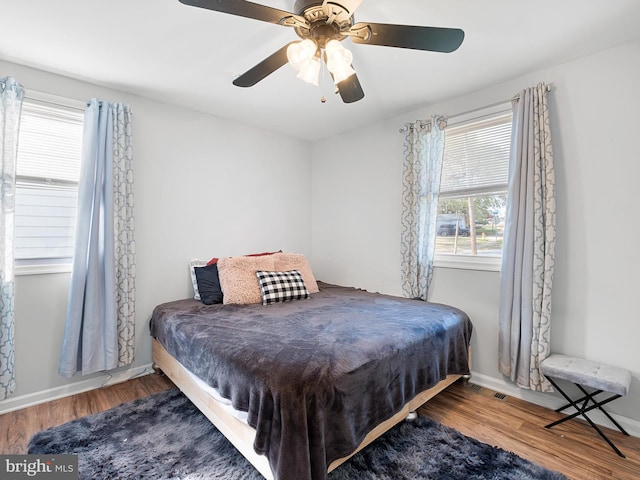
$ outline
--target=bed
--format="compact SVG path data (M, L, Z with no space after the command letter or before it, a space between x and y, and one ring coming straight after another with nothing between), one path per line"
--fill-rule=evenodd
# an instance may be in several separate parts
M150 323L154 362L192 401L258 470L267 479L325 480L331 471L461 376L469 373L469 345L473 326L465 313L449 306L390 296L318 282L318 291L307 299L267 305L204 304L194 299L180 300L159 305L154 309Z

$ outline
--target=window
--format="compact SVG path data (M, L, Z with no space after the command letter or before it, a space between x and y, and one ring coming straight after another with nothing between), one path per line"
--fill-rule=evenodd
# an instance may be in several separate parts
M510 105L506 104L475 117L450 124L446 131L443 165L436 231L436 264L443 265L451 261L459 267L461 260L468 263L471 268L476 265L499 267L502 248L507 189L512 115Z
M27 96L23 103L18 144L16 176L15 239L15 256L17 273L41 273L45 271L68 271L72 262L75 232L78 187L82 141L83 105L79 102L36 94Z

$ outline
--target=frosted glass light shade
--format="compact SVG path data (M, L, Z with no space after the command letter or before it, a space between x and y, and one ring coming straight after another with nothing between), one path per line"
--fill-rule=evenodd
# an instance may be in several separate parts
M287 58L289 62L293 67L295 69L299 72L305 67L306 63L314 57L317 50L317 45L312 39L307 39L302 41L290 44L287 50Z
M333 76L334 82L336 85L357 72L351 67L353 56L351 52L347 49L337 40L332 40L327 43L325 50L327 67Z
M337 51L345 48L342 44L342 43L337 40L333 39L326 43L325 47L325 51L327 55L327 56L331 56L333 53Z
M321 62L319 57L313 57L306 62L300 70L297 77L303 80L308 83L319 86L319 75L321 68Z

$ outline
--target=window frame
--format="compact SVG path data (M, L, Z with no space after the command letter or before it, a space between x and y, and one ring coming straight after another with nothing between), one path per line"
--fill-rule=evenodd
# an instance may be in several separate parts
M441 268L500 272L502 263L502 255L476 255L445 253L434 253L434 268ZM512 111L511 101L504 101L487 107L483 107L461 114L449 117L447 124L447 128L457 126L469 122L481 120L488 117L492 117Z
M14 272L16 276L64 273L71 273L74 259L53 259L26 259L14 260ZM31 100L41 103L48 103L55 106L78 110L84 112L86 108L86 101L69 98L32 90L25 90L25 101ZM46 177L38 177L38 179L43 179Z

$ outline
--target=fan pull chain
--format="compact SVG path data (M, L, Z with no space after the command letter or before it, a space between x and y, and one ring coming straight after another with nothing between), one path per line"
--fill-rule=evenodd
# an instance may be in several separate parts
M326 66L323 61L322 76L322 95L320 100L322 104L326 103L326 98L324 94L326 89L325 74L325 70Z

